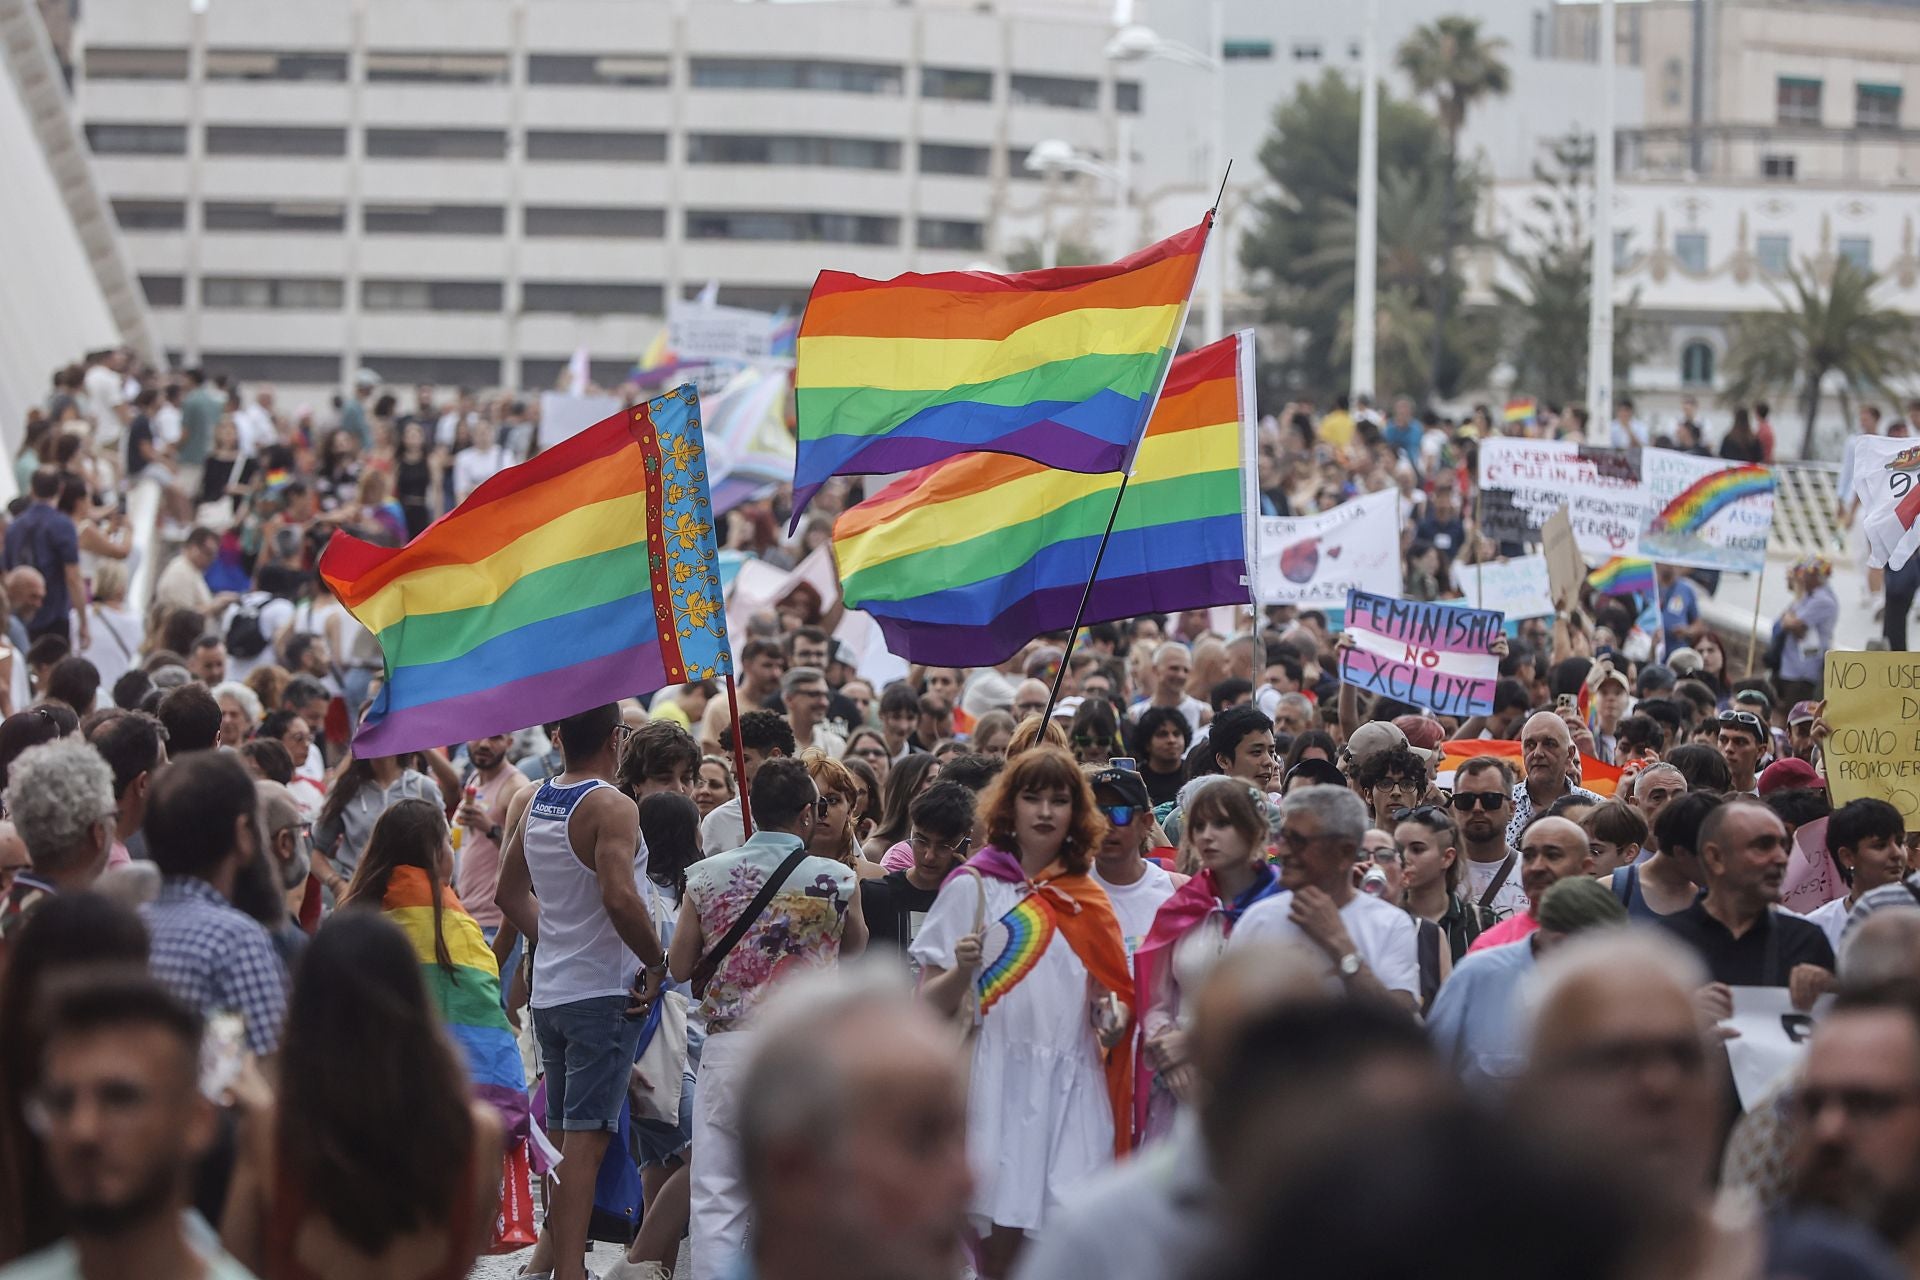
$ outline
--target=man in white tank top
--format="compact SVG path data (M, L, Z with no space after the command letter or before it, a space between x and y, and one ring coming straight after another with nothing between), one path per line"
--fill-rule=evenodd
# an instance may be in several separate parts
M565 771L515 798L505 823L509 833L495 899L506 918L535 947L530 1005L547 1085L546 1130L557 1137L568 1173L561 1176L530 1271L551 1270L556 1280L582 1280L596 1173L618 1120L646 1009L658 995L666 971L665 956L637 882L645 875L645 853L639 848L637 807L611 783L627 732L616 705L608 704L560 721L558 733Z

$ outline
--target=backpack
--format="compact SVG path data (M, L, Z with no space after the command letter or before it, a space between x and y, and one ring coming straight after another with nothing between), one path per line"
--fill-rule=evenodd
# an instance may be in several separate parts
M272 593L255 591L245 594L235 606L233 615L226 628L225 646L229 654L239 659L250 659L262 653L271 644L271 638L265 634L261 624L261 614L265 605L274 599Z

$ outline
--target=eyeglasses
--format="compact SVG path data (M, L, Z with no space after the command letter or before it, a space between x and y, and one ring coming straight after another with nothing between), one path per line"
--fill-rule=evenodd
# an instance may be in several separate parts
M1724 725L1738 725L1751 730L1763 739L1766 735L1764 725L1759 716L1751 712L1730 709L1719 713L1717 723Z
M1424 823L1447 819L1446 811L1439 805L1423 805L1419 806L1398 808L1392 811L1391 816L1395 822L1412 821Z
M1486 811L1494 811L1499 809L1511 799L1502 792L1454 792L1450 798L1450 804L1456 811L1469 812L1477 806Z
M1112 825L1116 827L1124 827L1130 825L1136 812L1136 807L1132 805L1101 805L1101 811Z
M1890 1115L1899 1107L1920 1098L1920 1089L1882 1090L1859 1086L1825 1088L1814 1086L1804 1086L1795 1091L1792 1101L1793 1109L1803 1121L1814 1121L1830 1106L1838 1106L1850 1121L1878 1121Z
M1318 841L1330 838L1331 833L1304 834L1283 826L1278 833L1278 840L1291 852L1297 854Z
M618 745L623 746L633 734L633 727L624 723L620 723L613 728L613 735Z
M971 843L971 837L965 837L949 842L939 842L928 836L915 831L908 837L908 843L911 848L922 852L938 849L958 855L963 854Z
M858 748L854 753L859 758L870 760L886 759L888 753L884 748L876 746Z

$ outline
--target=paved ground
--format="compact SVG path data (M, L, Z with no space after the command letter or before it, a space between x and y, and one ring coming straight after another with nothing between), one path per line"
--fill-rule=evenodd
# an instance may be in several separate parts
M531 1249L509 1255L480 1258L468 1280L509 1280L518 1275ZM596 1275L601 1274L620 1259L622 1252L611 1244L596 1244L590 1252L588 1266ZM681 1257L676 1268L676 1275L683 1276L689 1274L689 1259L683 1242Z

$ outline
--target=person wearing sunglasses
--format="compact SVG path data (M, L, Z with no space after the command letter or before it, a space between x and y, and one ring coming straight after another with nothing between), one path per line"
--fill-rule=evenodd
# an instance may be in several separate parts
M1717 718L1717 747L1726 759L1731 775L1731 793L1739 795L1757 795L1757 777L1769 736L1767 728L1758 715L1747 710L1728 710L1720 712Z
M1107 767L1090 775L1096 803L1107 822L1106 834L1094 858L1093 875L1107 893L1119 922L1130 958L1153 926L1155 914L1175 890L1177 882L1164 866L1143 856L1152 839L1154 818L1145 782L1136 771Z
M1529 902L1520 887L1518 850L1508 843L1507 833L1513 813L1514 775L1509 763L1497 756L1472 757L1457 768L1449 804L1459 828L1465 863L1464 894L1493 922L1526 910Z
M1102 698L1084 698L1074 710L1068 732L1072 751L1077 761L1085 767L1106 768L1114 753L1118 739L1118 721L1112 704Z

